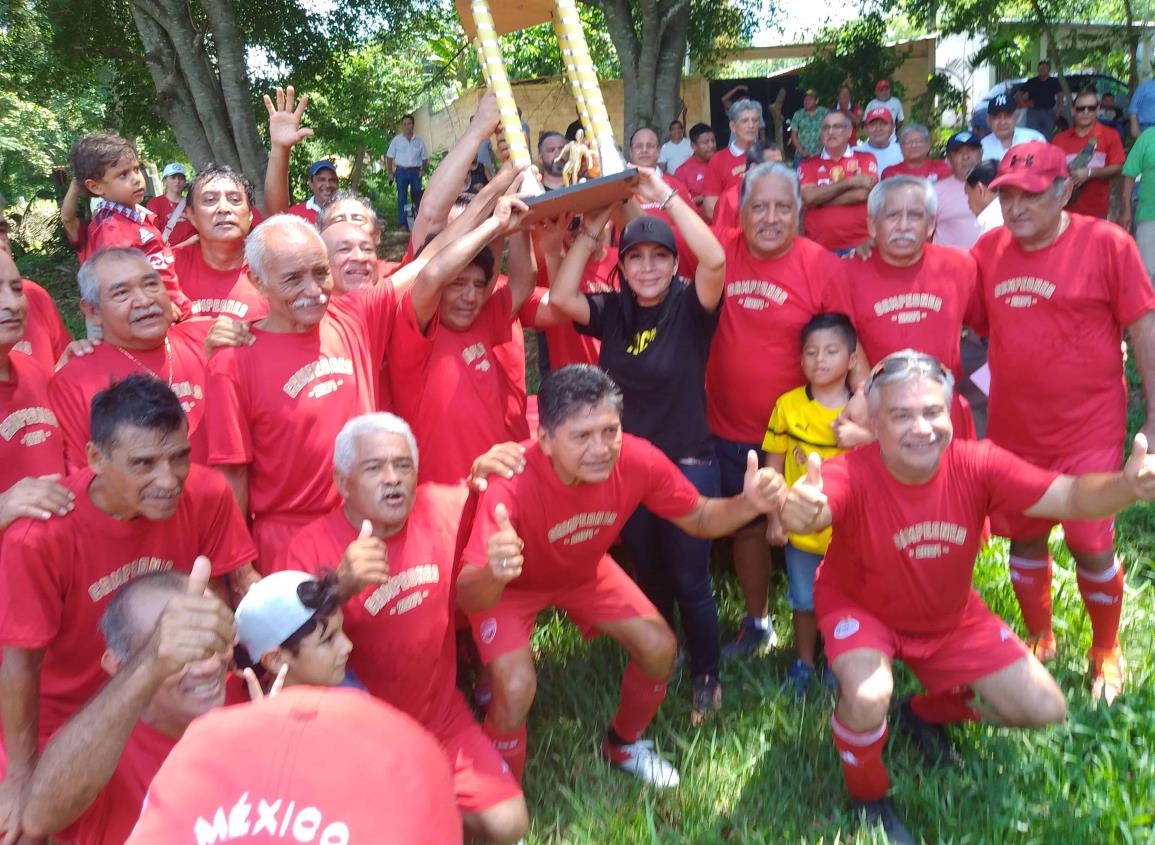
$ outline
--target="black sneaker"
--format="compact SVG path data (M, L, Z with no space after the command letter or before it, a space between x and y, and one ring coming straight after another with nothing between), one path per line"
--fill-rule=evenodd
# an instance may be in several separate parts
M887 841L893 845L917 845L916 841L898 816L893 804L886 797L875 801L853 801L854 808L862 817L864 825L870 828L881 827L887 838Z
M909 734L928 765L933 767L946 766L957 767L963 764L956 751L945 726L925 721L916 715L911 705L912 697L907 697L902 702L899 709L899 721L902 728Z
M693 677L691 724L696 728L722 708L722 686L717 675L706 674Z

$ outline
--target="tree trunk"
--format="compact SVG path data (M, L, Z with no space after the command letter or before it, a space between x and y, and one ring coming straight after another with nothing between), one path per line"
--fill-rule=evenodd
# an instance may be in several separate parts
M213 161L243 173L257 186L262 186L267 155L257 133L239 33L231 7L218 7L209 12L211 43L216 55L209 56L205 33L198 31L184 0L132 0L132 14L145 49L145 61L157 91L156 112L172 125L178 143L198 170ZM263 191L257 187L257 201L262 203ZM207 0L206 9L213 7L217 0ZM213 28L214 22L221 27L220 33Z
M650 125L662 136L667 125L677 116L679 109L682 66L687 44L687 25L689 13L689 0L642 0L638 3L639 21L635 24L629 0L582 0L601 9L606 19L607 28L621 63L624 92L624 139L628 139L637 128Z
M1128 85L1129 89L1133 94L1139 83L1139 72L1137 46L1138 48L1139 34L1135 27L1134 13L1132 0L1123 0L1125 19L1129 72Z
M364 166L368 157L368 153L365 143L357 144L352 169L348 181L348 189L353 192L357 191L364 172Z

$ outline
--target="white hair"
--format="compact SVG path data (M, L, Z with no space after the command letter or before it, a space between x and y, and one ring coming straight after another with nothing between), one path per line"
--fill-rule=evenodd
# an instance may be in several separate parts
M415 471L418 466L418 450L415 438L411 428L405 420L391 413L383 412L376 412L361 415L350 419L342 428L335 440L333 462L336 472L346 476L352 471L356 458L360 438L366 434L382 433L400 436L405 439L410 449Z
M137 258L152 266L147 257L140 250L130 247L111 247L102 250L88 258L79 269L77 277L80 299L95 309L100 307L100 288L97 273L98 266L108 260L130 258Z
M288 213L280 213L267 218L252 230L245 243L245 258L251 272L261 284L265 284L269 282L266 270L266 264L270 250L270 240L274 240L278 235L287 239L313 239L327 255L327 249L315 226L302 218Z
M748 98L744 98L738 100L731 105L727 112L728 119L732 122L737 122L740 118L742 113L746 111L752 111L756 112L760 120L763 116L761 104L758 102Z
M742 183L740 201L740 209L744 208L755 184L765 178L778 177L787 181L794 197L796 214L801 212L802 204L799 178L796 169L781 162L764 162L751 167L746 173Z
M933 221L937 213L938 199L933 184L924 178L908 175L900 175L881 181L872 188L867 200L867 212L870 219L876 221L881 213L890 192L913 187L922 191L927 217Z
M906 126L901 130L900 137L900 142L905 141L908 136L917 135L921 136L924 140L929 141L931 137L931 133L927 126L919 124L911 124Z

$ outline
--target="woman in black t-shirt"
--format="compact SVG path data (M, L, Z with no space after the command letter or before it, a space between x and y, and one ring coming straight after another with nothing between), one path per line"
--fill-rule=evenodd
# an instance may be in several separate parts
M677 275L677 246L671 226L658 217L640 215L624 226L619 243L620 292L581 294L581 275L612 209L589 214L551 284L550 305L573 321L578 332L602 339L599 365L613 377L624 392L623 431L649 440L669 457L704 496L719 496L720 476L706 417L705 366L723 292L726 254L696 210L682 200L654 169L640 168L643 175L636 194L645 202L657 204L673 221L699 262L693 281ZM672 627L674 603L679 607L694 680L693 708L695 724L721 705L721 687L718 676L720 653L718 619L709 574L710 541L692 537L643 508L639 508L624 527L621 535L635 561L637 582Z

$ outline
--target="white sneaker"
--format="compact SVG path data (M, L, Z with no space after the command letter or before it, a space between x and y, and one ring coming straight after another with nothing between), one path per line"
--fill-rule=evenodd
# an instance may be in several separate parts
M676 768L656 753L653 741L647 740L639 740L634 743L620 746L611 745L607 740L603 744L603 754L612 765L635 776L645 784L661 788L671 788L679 785L680 777Z

